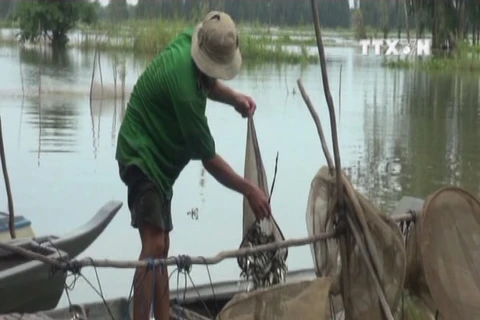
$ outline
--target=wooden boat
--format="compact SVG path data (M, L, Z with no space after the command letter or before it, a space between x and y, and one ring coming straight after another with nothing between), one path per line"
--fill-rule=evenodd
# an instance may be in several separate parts
M187 288L184 293L183 289L179 295L176 288L172 289L170 294L171 298L171 319L199 320L214 319L229 301L237 294L245 291L251 285L250 281L236 279L230 281L218 282L214 284L205 284ZM62 308L29 315L22 315L22 320L64 320L73 318L93 320L111 318L110 311L114 319L132 319L132 303L125 298L107 300L108 310L103 302L88 303L81 305L75 305L70 308ZM418 198L410 197L403 197L391 214L403 214L411 210L416 211L421 211L423 204L423 200ZM286 283L293 283L316 279L315 268L307 268L288 272L286 279ZM13 314L9 315L0 315L0 320L9 320L18 319L19 314Z
M233 280L210 284L198 285L194 288L189 286L184 294L183 289L177 299L177 289L172 289L170 294L171 298L171 319L194 320L204 320L213 319L228 301L236 294L244 291L251 283L245 280ZM112 319L110 311L114 319L132 319L132 313L133 307L132 303L125 298L107 300L108 309L103 302L88 303L80 305L73 305L72 308L67 307L28 315L22 315L22 320L71 320L75 314L78 319L98 320L102 319ZM316 274L313 269L302 269L287 273L287 282L295 282L314 279ZM4 315L0 314L0 320L18 320L20 315L16 314Z
M64 285L66 278L66 273L60 272L52 273L52 267L36 260L30 260L20 255L12 253L8 251L0 249L0 313L19 312L35 312L41 310L47 310L55 307L63 293ZM56 259L68 258L68 256L64 251L60 251L50 247L46 247L32 240L26 239L15 241L15 245L45 256Z
M5 250L0 250L0 313L9 313L13 312L30 313L55 308L63 293L66 274L59 271L53 273L51 267L39 261L31 261ZM21 247L52 258L74 259L91 245L105 229L122 206L122 202L112 201L103 206L87 223L60 237L52 235L38 237L17 239L8 241L8 244Z
M424 204L424 199L409 196L405 196L400 199L400 200L397 205L392 212L392 215L395 215L407 213L410 211L419 212L421 212Z
M29 238L34 237L34 233L31 225L31 221L27 219L23 216L15 216L14 221L14 225L17 238ZM0 242L5 242L11 240L9 229L9 217L8 213L0 212Z

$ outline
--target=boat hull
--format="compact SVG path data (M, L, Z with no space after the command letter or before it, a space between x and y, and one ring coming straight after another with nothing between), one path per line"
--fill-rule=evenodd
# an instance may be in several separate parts
M17 260L18 265L10 263L0 256L0 313L32 313L52 309L56 307L63 293L66 275L59 271L53 274L51 266L38 261L23 262ZM83 225L60 237L52 235L37 237L28 237L22 238L19 233L16 240L11 240L8 233L8 243L17 246L29 246L38 250L49 250L57 255L61 255L62 259L74 259L92 244L106 228L122 206L122 202L112 201L106 204L88 221Z
M10 313L14 312L27 313L55 308L59 301L63 293L66 276L66 272L60 271L54 271L51 266L35 260L30 260L13 253L0 250L0 313ZM37 243L28 240L18 241L13 242L18 246L53 259L67 259L68 255L64 252L50 248L43 247Z

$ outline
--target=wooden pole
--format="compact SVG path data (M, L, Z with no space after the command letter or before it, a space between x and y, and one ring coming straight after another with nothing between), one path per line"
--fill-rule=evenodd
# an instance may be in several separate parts
M375 288L380 299L385 316L390 320L394 319L383 292L369 256L368 247L365 247L360 233L355 223L349 213L347 213L345 206L343 184L343 176L341 170L341 165L338 141L335 112L332 95L330 91L326 66L326 61L324 48L321 33L318 11L317 0L311 0L311 5L317 45L320 61L324 93L329 111L334 153L336 186L337 192L336 196L337 200L336 206L338 210L338 222L345 224L345 220L354 234L355 239L361 250L361 254L367 265L370 275L373 279L375 284L379 283ZM347 286L349 281L348 268L348 259L346 243L346 238L343 233L339 238L340 246L340 253L342 261L342 290L344 302L345 314L345 318L348 320L352 319L351 309L351 299L349 289ZM367 240L371 240L369 230L364 228L364 232ZM346 230L348 234L348 227Z
M305 238L291 239L283 241L269 243L269 244L252 247L247 247L236 250L222 251L212 257L190 257L186 256L188 264L195 265L214 265L226 259L235 258L241 256L246 256L272 250L276 250L288 247L298 247L318 241L323 240L330 239L335 237L335 233L331 232ZM88 266L122 268L128 268L147 267L150 265L148 261L118 261L105 259L101 260L93 260L89 258L79 260L74 260L69 263L79 267ZM0 243L0 248L26 257L44 262L58 268L68 268L68 263L52 259L17 246L14 246L7 243ZM177 265L180 261L180 257L172 257L165 259L155 259L155 266L164 265L168 266Z
M320 234L310 237L285 240L286 241L279 241L253 247L247 247L235 250L222 251L211 257L189 257L191 265L210 265L217 264L224 260L241 256L254 255L263 252L289 247L297 247L310 244L316 242L334 238L337 236L334 232ZM68 267L68 264L81 267L88 266L92 266L106 268L119 268L124 269L128 268L149 267L148 261L130 261L110 260L106 259L98 260L89 258L85 258L80 260L73 260L68 263L63 261L53 259L37 253L28 250L18 246L0 242L0 249L12 252L23 256L30 259L37 260L61 269ZM178 256L165 259L159 259L155 260L155 265L176 265L179 260ZM409 214L401 214L390 217L394 222L413 221L413 216Z
M15 240L16 236L14 218L14 211L13 200L8 173L7 168L4 144L2 128L1 119L0 115L0 152L2 168L7 195L8 200L9 220L9 229L11 238Z
M327 165L332 172L334 165L331 155L329 151L321 123L318 115L308 95L305 90L303 85L301 79L298 79L297 82L301 95L312 117L317 128L318 135L319 135L322 147L323 152L327 162Z
M319 20L317 0L311 0L312 15L313 19L321 70L324 93L329 111L332 136L333 148L334 153L336 186L337 190L336 197L337 201L336 206L339 225L338 227L343 228L348 232L348 229L345 228L345 207L341 174L341 165L338 142L335 112L332 95L331 95L326 67L326 61ZM339 237L339 243L340 255L342 263L341 282L341 287L343 303L345 311L345 320L352 320L351 307L351 300L349 284L349 275L348 271L349 267L348 253L346 243L347 234L344 234ZM333 167L329 170L333 173Z

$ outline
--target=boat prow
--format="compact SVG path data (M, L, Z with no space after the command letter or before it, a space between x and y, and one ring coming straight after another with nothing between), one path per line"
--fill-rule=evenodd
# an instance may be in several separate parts
M67 253L71 260L75 258L89 247L105 229L109 224L123 205L123 203L118 201L111 201L106 204L87 222L83 225L60 237L49 237L54 239L49 240L50 245ZM36 240L41 242L41 238Z
M0 314L13 312L24 313L31 313L55 308L63 293L66 276L66 272L59 271L52 273L52 267L40 261L32 261L6 250L0 250ZM123 204L117 201L110 201L101 208L89 221L68 233L59 237L51 235L34 238L34 237L19 238L4 242L10 246L21 247L52 258L66 260L75 258L89 247L107 227Z

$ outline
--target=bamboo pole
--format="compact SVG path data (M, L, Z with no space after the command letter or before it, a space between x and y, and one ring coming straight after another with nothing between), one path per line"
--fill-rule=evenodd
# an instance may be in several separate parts
M327 165L331 171L333 169L334 165L332 158L329 151L321 123L318 115L308 95L305 90L303 85L301 79L297 79L297 84L302 97L313 119L317 129L318 134L320 138L321 143L323 152L327 162Z
M210 257L199 257L179 256L189 259L188 264L195 265L214 265L226 259L235 258L241 256L253 255L258 253L272 250L276 250L288 247L297 247L312 243L317 241L329 239L335 237L335 232L320 234L311 237L285 240L285 241L274 242L264 245L243 248L236 250L221 251L217 255ZM90 266L101 267L126 268L150 267L149 261L144 260L140 261L123 261L103 259L101 260L95 260L88 258L80 260L74 260L69 263L52 259L17 246L14 246L7 243L0 243L0 249L7 250L22 255L26 257L44 262L58 268L67 269L69 264L78 267ZM182 258L176 257L170 257L166 259L158 259L154 260L156 266L166 266L177 265Z
M326 67L326 61L319 20L317 0L311 0L312 14L320 63L324 93L329 111L331 129L335 164L335 173L337 193L336 194L337 203L336 203L338 222L338 228L345 228L345 207L341 174L341 165L339 149L334 105L332 96L330 91L328 77ZM339 236L339 241L340 257L342 262L341 283L342 298L345 311L345 320L352 320L351 307L351 294L350 296L348 265L349 264L346 241L347 234ZM319 127L320 120L317 118L317 127ZM333 172L333 168L330 167L330 171Z
M15 226L14 221L14 216L15 218L14 211L13 198L10 185L9 176L8 174L6 160L4 144L2 127L1 120L0 116L0 152L2 169L7 195L8 200L9 220L9 229L12 240L16 238Z
M345 211L345 206L343 184L343 176L341 170L341 164L339 150L337 131L334 105L332 96L330 91L326 66L326 61L320 26L317 2L316 0L311 0L312 11L314 26L322 76L323 87L326 100L329 111L333 146L334 151L336 187L337 191L336 197L337 201L336 205L338 210L338 219L340 224L345 222L345 217L348 225L353 233L355 239L361 250L361 255L367 265L371 277L373 278L376 290L380 300L382 308L387 319L394 320L392 313L388 305L386 298L372 264L368 246L371 241L371 236L368 229L363 225L363 230L367 241L365 246L359 230L352 218L350 212ZM347 320L352 319L351 308L351 299L349 290L347 286L348 282L348 259L345 235L340 235L340 251L342 262L342 296L344 300L345 316Z
M193 257L183 256L189 258L192 265L212 265L220 263L224 260L243 256L254 255L265 251L276 250L288 247L297 247L334 238L338 235L334 232L328 232L315 235L310 237L290 239L282 241L278 241L263 245L253 247L249 247L233 250L222 251L211 257ZM12 252L33 260L37 260L53 266L60 269L68 269L69 265L74 265L78 267L92 266L97 267L106 268L110 267L123 269L132 268L144 268L149 266L149 262L144 260L140 261L136 260L129 261L102 259L101 260L86 258L79 260L72 260L68 262L53 259L17 246L7 243L0 243L0 249ZM179 257L171 257L166 259L158 259L154 260L156 266L161 265L177 265ZM389 217L396 222L413 221L414 217L410 214L405 213Z

